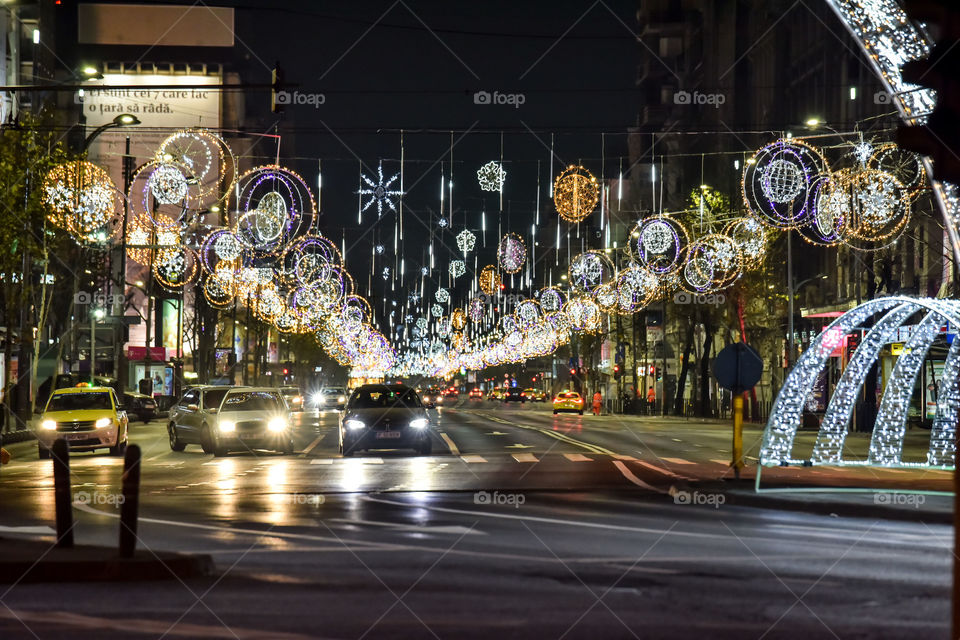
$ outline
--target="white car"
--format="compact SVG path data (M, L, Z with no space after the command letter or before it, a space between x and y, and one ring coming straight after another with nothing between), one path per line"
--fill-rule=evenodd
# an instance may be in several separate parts
M319 410L332 409L344 409L348 398L348 391L343 387L325 387L315 394L313 403Z

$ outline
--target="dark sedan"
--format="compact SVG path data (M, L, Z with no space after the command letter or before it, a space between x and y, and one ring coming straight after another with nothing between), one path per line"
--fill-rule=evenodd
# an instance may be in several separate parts
M503 398L503 403L512 402L518 402L525 403L527 399L525 395L521 389L517 388L512 388L507 390Z
M426 410L415 390L401 385L380 385L373 384L359 386L351 396L342 415L340 426L340 453L350 457L355 451L371 449L413 449L422 455L430 455L432 448L429 424Z
M123 400L128 416L136 416L137 419L145 423L148 423L157 416L157 405L154 399L147 395L135 392L128 391L123 394Z

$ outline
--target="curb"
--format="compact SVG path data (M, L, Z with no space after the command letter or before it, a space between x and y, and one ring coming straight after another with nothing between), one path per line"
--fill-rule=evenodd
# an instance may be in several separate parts
M147 581L196 578L210 575L214 568L212 557L206 554L184 554L169 552L138 551L133 558L122 559L117 556L117 550L113 548L78 545L71 549L51 548L52 542L4 538L0 538L0 545L9 559L0 558L0 583L87 582L112 582Z
M22 429L24 430L19 430L0 434L0 443L6 445L29 441L35 439L35 433L30 429Z

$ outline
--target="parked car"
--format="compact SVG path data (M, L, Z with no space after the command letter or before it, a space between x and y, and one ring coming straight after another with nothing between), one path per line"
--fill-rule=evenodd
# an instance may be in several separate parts
M78 387L58 389L51 394L40 417L40 428L36 431L39 459L50 458L50 450L57 439L64 439L68 444L70 451L91 451L101 448L108 448L111 455L123 455L128 441L128 418L113 389L109 387L78 386Z
M411 448L423 455L429 455L432 449L429 418L421 400L414 390L406 386L369 384L358 387L351 396L343 414L340 425L340 453L347 457L360 450L386 448Z
M139 420L145 423L148 423L157 416L157 402L150 396L136 392L126 391L123 395L123 403L129 417L134 416Z
M555 415L561 411L572 412L576 412L583 416L583 410L584 402L579 393L572 391L561 391L553 398L553 412Z
M514 402L518 402L525 403L527 399L524 394L522 390L518 388L509 388L505 393L503 397L503 403Z
M302 411L304 407L303 395L301 393L299 388L295 386L286 386L280 387L280 391L287 404L288 408L292 411Z

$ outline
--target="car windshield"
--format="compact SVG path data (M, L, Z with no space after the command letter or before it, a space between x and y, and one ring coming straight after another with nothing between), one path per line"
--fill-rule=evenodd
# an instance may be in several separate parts
M579 397L577 393L562 393L558 395L560 398L575 399Z
M329 389L325 389L321 392L325 395L343 395L343 390L339 389L331 388L327 388Z
M109 393L105 392L86 392L84 393L68 393L56 394L51 398L46 410L51 412L58 411L91 410L104 409L112 409L112 405Z
M228 390L226 389L217 389L217 390L206 391L204 398L204 405L207 409L219 407Z
M295 397L299 395L299 390L295 389L284 389L280 392L286 397Z
M271 392L255 391L246 391L227 395L222 408L223 412L244 411L274 411L278 410L280 406L276 394Z
M358 409L403 407L408 408L418 408L422 406L418 397L414 390L405 388L397 389L386 387L374 387L372 388L360 389L355 392L349 403L349 408Z

